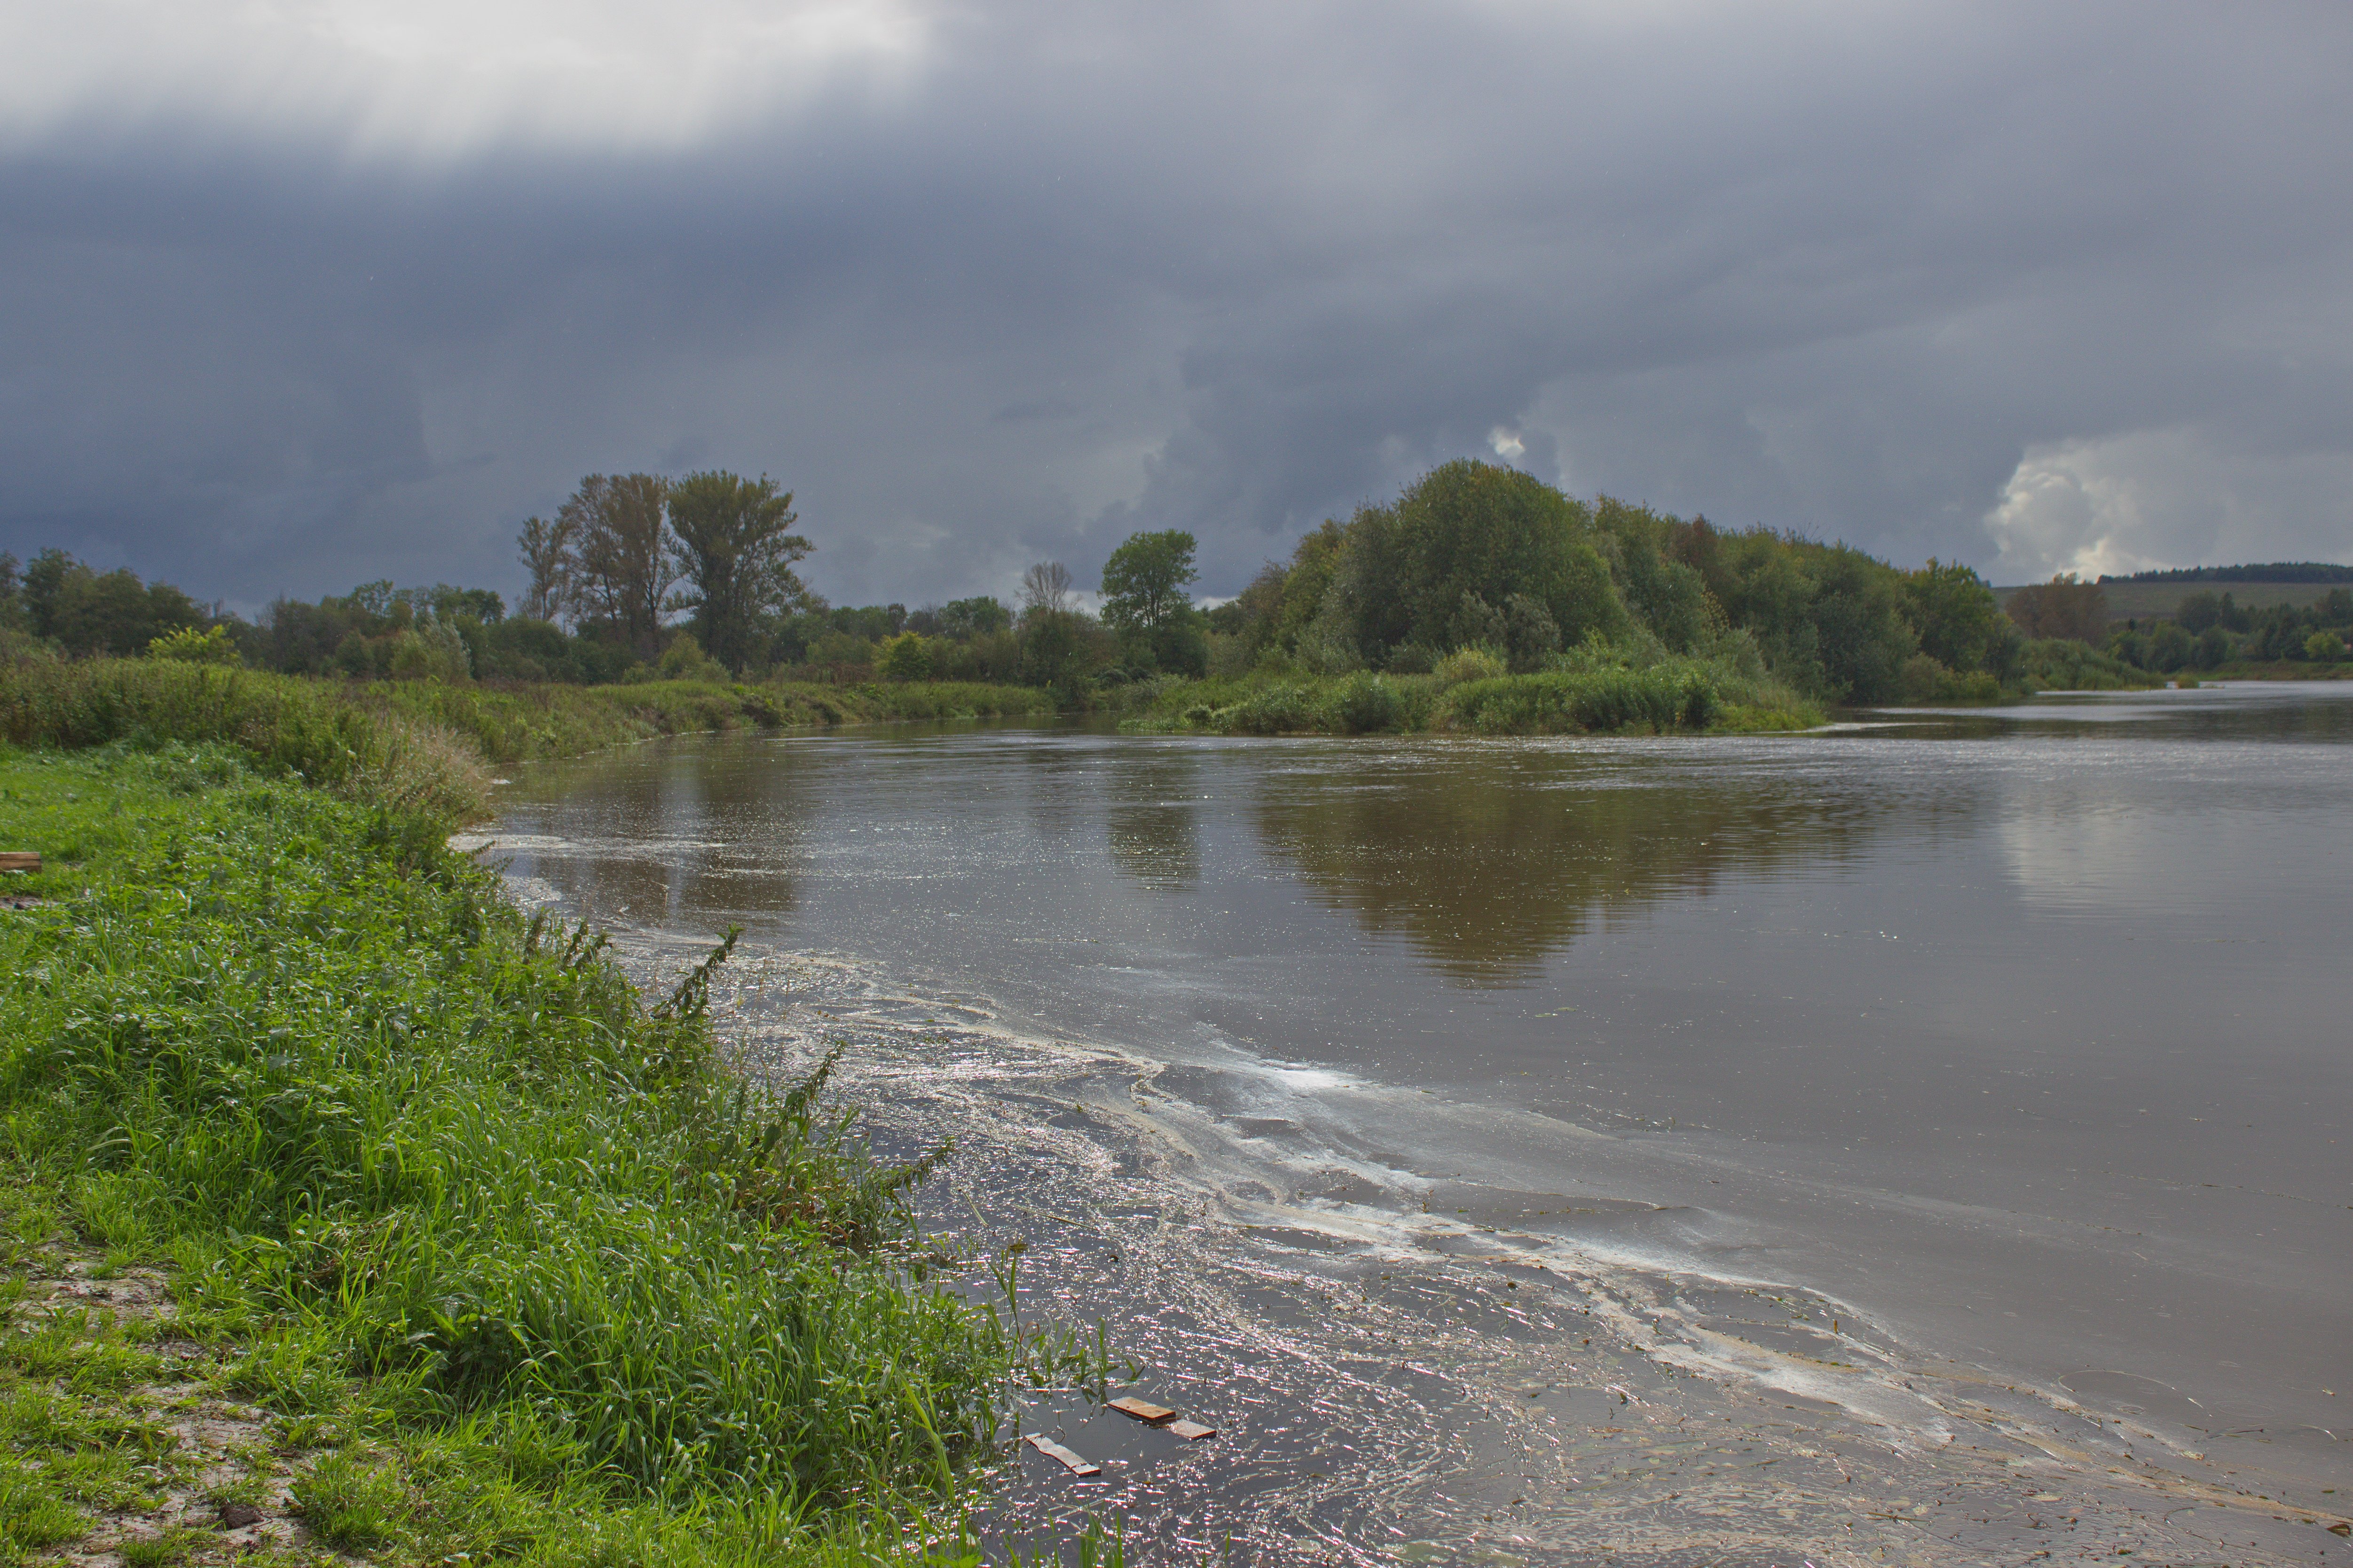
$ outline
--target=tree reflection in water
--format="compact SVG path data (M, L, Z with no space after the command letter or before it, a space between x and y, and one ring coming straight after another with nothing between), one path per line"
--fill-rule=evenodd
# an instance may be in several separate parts
M1544 959L1600 924L1673 899L1710 892L1728 879L1838 867L1888 814L1884 805L1747 767L1706 765L1685 754L1645 757L1618 748L1606 755L1539 746L1495 746L1475 756L1457 742L1441 766L1425 745L1321 751L1320 763L1266 773L1255 813L1258 831L1271 853L1293 867L1320 902L1350 911L1366 931L1402 939L1440 974L1465 986L1514 987L1538 979Z
M1200 803L1204 795L1200 754L1192 749L1156 749L1120 754L1113 763L1107 794L1106 824L1110 858L1118 870L1148 887L1187 889L1198 887L1201 879Z

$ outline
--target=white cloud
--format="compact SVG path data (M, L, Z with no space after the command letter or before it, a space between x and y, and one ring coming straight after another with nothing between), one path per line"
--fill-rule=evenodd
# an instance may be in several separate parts
M2059 571L2090 577L2138 570L2290 558L2339 560L2353 552L2353 452L2327 450L2284 454L2233 449L2194 427L2175 427L2029 447L2004 488L2001 500L1984 520L2000 550L1993 575L2001 582L2038 582Z
M746 121L787 113L849 82L889 87L923 61L932 28L912 0L678 0L659 6L613 0L90 0L74 5L16 5L0 14L0 146L32 147L53 136L132 132L143 123L181 121L269 137L308 132L356 154L449 158L500 145L666 151L696 145Z
M1507 462L1516 461L1525 452L1525 444L1521 435L1515 431L1500 426L1489 431L1488 443L1496 455Z

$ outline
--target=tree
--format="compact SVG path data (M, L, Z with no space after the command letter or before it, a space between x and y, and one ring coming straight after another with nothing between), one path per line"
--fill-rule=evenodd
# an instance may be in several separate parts
M2104 637L2108 617L2105 593L2097 584L2080 583L2073 573L2054 575L2048 583L2022 587L2012 594L2004 607L2010 619L2031 638L2066 638L2097 646Z
M916 681L930 679L934 669L934 647L931 640L916 631L906 631L885 640L881 647L877 668L885 679Z
M1003 632L1010 627L1011 617L1006 607L993 596L976 596L950 602L938 611L939 629L944 635L962 641Z
M59 599L67 579L76 572L89 570L65 551L52 547L40 552L23 568L21 591L24 611L33 635L47 638L55 636L54 625Z
M1465 459L1441 465L1411 486L1388 508L1363 508L1352 521L1321 616L1345 616L1353 642L1365 659L1385 661L1389 651L1404 644L1440 652L1475 641L1488 627L1473 604L1492 609L1522 593L1543 605L1565 645L1575 646L1592 631L1612 637L1626 627L1628 615L1597 545L1588 509L1520 470Z
M1188 617L1194 612L1187 589L1199 578L1194 562L1197 543L1194 534L1181 530L1135 532L1113 552L1104 568L1102 584L1103 622L1116 632L1145 636Z
M696 611L703 647L721 663L738 670L751 660L761 620L795 606L807 595L806 586L792 567L814 548L808 539L788 531L797 517L791 510L792 497L765 475L754 481L720 469L690 474L669 489L673 563L693 587L676 603Z
M2014 624L2004 617L1994 592L1974 571L1957 563L1947 564L1932 558L1924 568L1905 574L1905 588L1909 617L1916 631L1921 650L1956 672L1988 671L2000 677L2014 673L2021 634Z
M560 510L556 524L573 529L574 614L602 618L643 659L657 656L666 596L676 577L665 515L669 486L660 477L640 473L617 476L588 475Z
M569 609L574 588L574 549L577 535L577 520L560 517L554 524L535 516L527 520L519 536L520 558L532 574L522 608L524 616L554 623Z
M1025 572L1019 592L1020 605L1026 615L1031 612L1063 613L1069 608L1073 579L1067 567L1058 561L1035 563Z

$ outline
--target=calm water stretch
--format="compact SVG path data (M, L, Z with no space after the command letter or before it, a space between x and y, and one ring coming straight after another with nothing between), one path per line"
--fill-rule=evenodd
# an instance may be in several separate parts
M1211 740L1122 735L1080 725L944 727L670 742L529 771L507 789L495 837L521 890L614 927L649 971L678 964L729 921L747 930L724 1016L751 1070L790 1070L846 1040L842 1085L896 1151L955 1134L961 1151L926 1200L934 1226L991 1247L1025 1236L1022 1311L1094 1321L1145 1364L1134 1386L1221 1429L1192 1446L1063 1397L1028 1414L1106 1469L1082 1482L1025 1448L985 1504L994 1528L1018 1531L1093 1509L1162 1543L1199 1543L1253 1561L2025 1561L2046 1550L2235 1562L2353 1560L2327 1526L2353 1507L2353 1049L2347 1026L2353 684L2053 699L1989 713L1885 713L1829 733L1744 741Z

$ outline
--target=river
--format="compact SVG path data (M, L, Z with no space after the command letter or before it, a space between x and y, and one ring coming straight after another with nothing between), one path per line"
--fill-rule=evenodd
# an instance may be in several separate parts
M843 1042L840 1085L886 1150L960 1143L925 1202L930 1224L979 1247L1024 1237L1022 1312L1093 1323L1144 1363L1135 1388L1219 1428L1190 1445L1066 1395L1033 1400L1027 1417L1105 1468L1083 1481L1027 1448L1001 1467L980 1518L1000 1533L1113 1517L1163 1552L1260 1562L2029 1562L2043 1552L2236 1563L2353 1560L2343 1538L2353 1370L2353 1045L2348 1032L2353 682L2044 699L1997 710L1871 713L1824 732L1750 739L1208 739L1127 735L1083 723L937 725L663 742L520 772L490 833L521 896L608 925L649 976L678 967L728 923L746 931L720 1016L745 1070L788 1075Z

